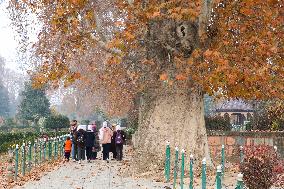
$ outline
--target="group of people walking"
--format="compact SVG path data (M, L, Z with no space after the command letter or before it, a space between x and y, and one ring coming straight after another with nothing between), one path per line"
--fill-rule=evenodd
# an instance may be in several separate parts
M121 161L123 157L123 146L126 140L126 135L119 125L114 125L110 128L107 122L103 122L103 126L99 129L95 123L86 126L85 129L79 126L77 121L73 120L70 125L70 134L67 138L64 145L65 154L65 158L68 162L71 156L73 161L77 161L79 163L87 157L87 161L89 162L93 160L97 159L97 154L101 149L101 145L103 150L102 152L103 156L103 160L109 162L110 158L111 151L115 160Z

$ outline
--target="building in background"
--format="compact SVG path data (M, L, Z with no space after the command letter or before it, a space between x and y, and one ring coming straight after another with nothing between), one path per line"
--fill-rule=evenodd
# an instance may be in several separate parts
M254 112L252 105L249 104L241 100L230 100L226 101L223 101L217 104L216 106L216 110L215 110L217 114L227 119L229 119L231 124L234 125L243 125L248 121L252 121Z

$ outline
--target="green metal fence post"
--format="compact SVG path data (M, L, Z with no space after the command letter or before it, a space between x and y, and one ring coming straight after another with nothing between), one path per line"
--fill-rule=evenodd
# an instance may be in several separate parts
M60 137L57 137L57 152L56 155L57 153L57 158L60 157Z
M47 151L46 149L47 145L46 138L44 138L43 151L43 161L46 161L47 153L46 155Z
M221 181L222 173L222 166L220 165L218 166L217 167L216 182L216 189L221 189L222 185Z
M37 141L34 141L34 165L35 167L38 163L37 156L37 150L38 152L37 147Z
M58 140L58 154L60 160L61 154L61 137L59 135Z
M202 161L202 189L206 189L206 159L205 157Z
M239 173L237 177L237 184L236 189L243 189L244 187L243 178L243 174L241 173Z
M179 150L177 146L175 149L175 157L174 172L174 178L173 189L176 189L177 173L178 171L178 160Z
M31 170L32 158L32 148L30 140L28 143L28 172L32 171Z
M40 138L39 143L39 164L43 163L42 162L42 142Z
M64 137L61 137L61 149L62 157L64 157L64 141L65 143Z
M62 157L64 157L64 142L65 144L64 136L61 137L61 143L62 141L61 147Z
M170 178L170 144L167 140L166 148L166 152L165 167L165 174L166 182L169 182Z
M19 160L19 146L20 145L16 144L15 155L15 181L17 181L18 174Z
M51 140L53 139L49 139L48 142L48 160L51 161L52 151L52 145Z
M182 154L181 167L181 178L180 183L181 189L185 188L183 187L184 185L184 172L185 164L184 166L185 162L185 151L186 150L182 149L181 154Z
M243 163L244 157L243 147L241 145L240 147L240 163Z
M190 168L189 172L190 176L190 180L189 189L193 189L193 156L191 153L190 158Z
M222 177L224 177L225 165L225 145L222 145L222 158L221 162L222 168Z
M25 143L23 143L22 146L22 176L25 176L26 166L26 154Z
M58 154L57 155L58 143L58 139L59 138L55 137L54 142L54 151L55 149L54 155L54 159L57 160Z

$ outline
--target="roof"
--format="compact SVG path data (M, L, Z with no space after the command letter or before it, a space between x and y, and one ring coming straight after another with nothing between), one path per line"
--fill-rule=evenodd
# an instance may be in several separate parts
M229 101L224 101L216 105L216 111L219 112L253 112L253 110L252 105L249 104L241 100L227 100Z

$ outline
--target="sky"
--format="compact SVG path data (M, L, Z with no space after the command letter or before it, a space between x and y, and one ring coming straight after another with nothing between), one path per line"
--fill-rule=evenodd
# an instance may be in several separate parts
M10 68L17 71L20 71L20 66L17 62L17 42L14 38L16 34L17 33L13 31L13 29L10 25L10 20L6 9L7 5L7 1L2 1L0 0L0 55L5 58L6 62L6 67Z

